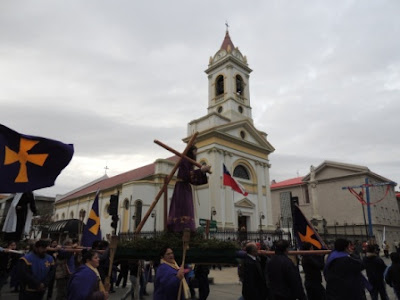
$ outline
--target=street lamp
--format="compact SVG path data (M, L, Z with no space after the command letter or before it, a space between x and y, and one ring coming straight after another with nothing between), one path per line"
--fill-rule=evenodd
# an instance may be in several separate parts
M262 220L265 219L265 216L262 211L261 213L260 211L259 215L259 219L260 225L259 223L260 231L262 231Z
M133 233L135 231L136 225L136 215L134 214L132 215L133 227L132 225L133 229Z
M151 217L154 218L154 236L156 232L156 213L154 210L151 214Z
M337 227L338 223L335 219L334 221L334 225L335 233L335 240L337 237Z
M214 217L217 213L215 207L212 207L211 210L211 218L210 218L212 222L213 218L213 215Z

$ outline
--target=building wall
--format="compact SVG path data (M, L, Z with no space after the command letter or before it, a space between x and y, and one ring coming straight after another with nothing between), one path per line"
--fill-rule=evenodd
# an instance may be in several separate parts
M366 236L366 230L364 220L363 210L364 208L366 221L368 226L368 214L367 207L362 205L352 193L342 187L359 186L365 183L365 178L369 177L369 183L376 183L385 182L383 179L368 172L357 172L349 170L340 171L340 169L327 167L319 171L316 175L315 182L307 181L301 186L289 186L277 189L272 189L272 200L274 215L274 223L278 222L280 209L280 193L283 192L291 191L293 197L298 195L299 199L300 207L307 218L311 220L314 218L326 221L326 226L327 233L332 234L361 235ZM384 197L383 200L370 206L373 233L378 244L382 243L384 230L386 239L392 248L395 241L400 241L400 217L398 203L397 203L393 186L391 186L388 193L385 198L386 186L380 186L378 187L370 187L370 203L376 202ZM304 192L305 187L309 190L310 204L305 203L306 195ZM320 233L324 232L321 221L317 227ZM314 187L315 193L310 192ZM355 189L357 193L362 189ZM312 199L314 194L316 199Z

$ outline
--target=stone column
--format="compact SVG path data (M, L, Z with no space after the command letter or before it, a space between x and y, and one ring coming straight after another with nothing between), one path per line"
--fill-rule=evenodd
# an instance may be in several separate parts
M268 162L263 164L264 168L266 193L266 210L265 214L266 218L265 222L266 222L268 229L272 229L271 230L275 229L275 224L273 224L272 207L272 196L270 186L270 179L269 170L271 166Z
M318 209L318 203L317 188L318 182L315 178L315 167L312 165L311 164L310 171L310 179L309 184L310 192L312 207L312 218L316 219L320 219L321 217L319 216Z

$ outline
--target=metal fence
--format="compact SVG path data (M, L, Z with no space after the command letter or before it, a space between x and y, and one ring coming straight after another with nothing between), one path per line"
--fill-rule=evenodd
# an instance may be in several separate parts
M267 241L273 242L277 240L284 239L289 241L292 247L296 248L297 244L290 232L281 230L269 231L245 231L219 230L220 231L210 232L208 238L213 239L236 242L240 245L249 241L259 242L261 241L265 243ZM348 239L354 243L366 241L367 239L366 235L348 234L331 234L323 233L319 235L328 246L332 246L335 240L339 238ZM133 240L138 237L150 239L159 237L165 233L164 231L143 231L139 233L129 232L123 233L119 233L119 239L122 241L126 241ZM206 234L200 231L200 234Z
M261 241L265 241L269 239L273 242L273 241L281 239L285 239L292 242L292 238L290 232L280 231L239 231L219 230L221 231L210 232L208 238L215 239L223 241L230 241L240 243L248 241L253 241L257 242ZM143 231L139 233L129 232L123 233L119 233L119 240L126 241L133 240L138 237L143 238L156 238L164 234L164 231Z

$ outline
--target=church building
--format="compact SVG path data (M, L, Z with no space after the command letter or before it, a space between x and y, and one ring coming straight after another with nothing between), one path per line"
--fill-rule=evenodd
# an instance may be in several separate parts
M252 70L248 67L247 59L233 43L227 30L221 48L209 59L208 67L205 72L208 77L208 107L205 115L188 123L187 134L182 140L187 143L194 133L199 132L195 143L198 149L197 160L202 164L212 165L212 172L209 176L208 184L200 186L193 186L196 225L200 227L200 219L216 220L218 229L237 231L240 227L250 231L275 229L272 210L269 169L269 155L275 148L268 142L266 133L255 128L253 123L250 99L250 74ZM174 156L167 159L157 159L154 163L111 177L105 176L57 198L55 205L55 221L76 218L86 222L97 190L100 190L99 203L100 224L104 235L111 233L111 219L107 211L111 195L119 193L119 213L120 219L119 232L133 232L148 210L163 184L165 178L170 173L179 157ZM164 230L165 220L176 177L169 184L166 198L159 201L141 231ZM231 174L245 188L247 196L233 191L231 187L223 185L223 164Z

